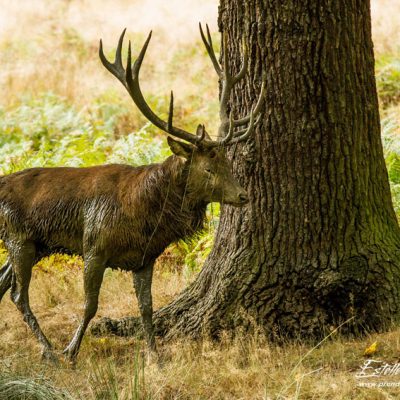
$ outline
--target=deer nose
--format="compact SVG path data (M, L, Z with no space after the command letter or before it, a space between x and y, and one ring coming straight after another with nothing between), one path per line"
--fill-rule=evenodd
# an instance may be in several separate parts
M249 200L248 195L245 193L240 193L238 197L239 197L239 201L244 204L245 202L246 204Z

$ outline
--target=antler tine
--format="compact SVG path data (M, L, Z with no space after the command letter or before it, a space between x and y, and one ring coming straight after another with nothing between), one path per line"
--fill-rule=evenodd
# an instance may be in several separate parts
M204 140L206 133L204 124L199 124L197 128L196 135L197 136L198 136L200 142ZM217 145L218 145L217 141L216 144Z
M246 129L239 131L234 134L234 138L228 144L232 144L244 141L252 135L256 126L260 120L261 119L261 115L258 116L257 120L255 120L253 111L251 111L249 116L250 120L249 125Z
M220 97L220 111L219 111L221 123L219 130L218 137L223 138L228 126L228 105L231 91L234 85L234 82L230 73L229 68L228 58L227 43L227 34L224 32L222 36L224 52L223 55L223 70L222 75L220 78L222 82L222 87Z
M248 50L247 46L245 42L243 42L243 63L241 69L238 74L234 77L234 83L236 83L242 79L243 79L247 71L248 67Z
M150 32L137 58L132 67L131 45L130 40L128 47L127 66L125 70L123 66L121 53L125 31L125 28L120 37L118 44L114 63L109 62L104 55L102 41L100 41L99 55L102 63L108 71L110 71L125 87L136 105L144 116L157 127L171 135L194 144L198 144L201 139L194 135L179 128L173 126L173 94L171 91L171 99L170 101L168 123L164 121L154 113L145 100L140 88L139 79L140 69L146 53L153 32ZM212 142L202 144L212 146Z
M126 31L126 27L120 36L117 47L116 52L114 63L110 63L105 56L103 50L103 46L102 39L100 39L99 50L99 56L102 63L108 71L112 73L126 87L125 76L125 71L123 67L122 60L122 56L121 54L123 41Z
M229 122L229 128L228 132L226 136L220 140L220 144L222 145L226 144L231 140L234 135L234 121L232 112L230 113Z
M227 37L225 33L223 36L224 51L223 80L223 84L221 92L220 109L221 126L219 132L220 137L224 136L223 133L228 129L227 110L230 94L230 93L235 84L244 78L247 72L249 63L248 54L248 48L245 42L243 44L243 62L239 72L235 75L231 77L228 67ZM265 78L263 81L259 96L256 104L249 115L243 118L236 120L232 119L232 115L230 115L229 122L229 129L227 135L225 136L230 138L227 140L222 139L224 143L236 143L245 140L250 136L261 119L260 114L266 91ZM249 123L247 128L234 132L232 129Z
M259 96L256 105L253 110L254 115L256 115L256 116L260 113L264 100L266 92L266 88L265 79L262 83L262 84ZM247 124L250 120L250 115L247 116L234 121L234 123L235 127L236 127Z
M170 100L169 112L168 119L168 131L171 131L173 128L173 116L174 98L173 92L171 89Z
M207 39L205 36L202 27L201 23L199 21L199 28L202 40L204 45L216 71L219 77L222 78L222 70L220 65L216 57L209 28L207 23L206 25L207 37Z
M234 131L233 138L235 138L241 137L247 134L249 127L242 129L235 132ZM261 120L261 115L255 116L254 111L253 114L254 123L253 124L255 128ZM250 119L250 116L249 117ZM250 127L250 124L249 125Z

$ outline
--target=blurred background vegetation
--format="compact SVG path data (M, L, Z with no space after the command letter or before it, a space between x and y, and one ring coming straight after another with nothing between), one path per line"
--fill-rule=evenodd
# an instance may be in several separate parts
M98 41L102 36L106 54L112 59L121 30L127 26L127 37L132 40L134 52L140 49L148 32L153 29L153 36L141 73L142 86L146 99L157 112L166 118L170 89L174 90L176 107L175 120L177 125L190 130L203 121L210 132L216 132L218 124L218 81L198 35L198 21L209 22L217 49L219 41L216 24L218 0L128 0L24 0L12 1L0 0L0 174L8 174L28 167L45 166L87 166L105 163L125 163L137 165L161 161L170 154L164 135L142 117L119 82L106 71L98 59ZM246 398L257 392L261 395L268 389L287 387L289 394L293 385L293 354L301 355L308 349L303 346L272 349L266 342L240 337L233 346L204 343L194 345L187 343L173 344L168 350L173 356L173 363L164 372L148 371L154 382L144 391L138 362L132 364L127 343L116 339L97 340L88 336L83 347L83 364L78 370L79 376L70 371L42 371L44 376L55 380L64 388L73 382L84 398L146 398L151 396L162 398L231 398L240 393ZM371 0L376 61L376 76L380 103L384 151L396 212L400 216L400 31L399 26L400 0ZM39 312L50 338L57 338L56 345L61 348L69 339L81 312L81 259L53 255L42 262L34 274L38 281L31 298L46 311ZM156 307L167 303L192 280L201 267L212 246L213 234L218 221L219 208L215 205L209 209L207 230L194 240L172 245L159 260L154 289ZM9 390L8 382L17 382L15 376L1 373L8 370L32 376L31 360L37 349L35 341L29 338L11 302L2 301L2 315L14 313L0 324L0 389ZM106 288L102 291L100 315L120 317L130 314L136 307L131 282L121 272L106 272ZM344 355L358 366L354 353L363 343L351 343L351 349L339 340L318 355L339 364ZM48 398L56 398L47 382L36 378L21 378L22 386L49 392ZM336 393L333 385L330 398L345 398L354 388L342 376L331 382L329 374L324 379L332 385L340 379L341 392ZM0 248L0 262L6 258L5 250ZM274 378L266 383L265 373L270 366L269 376ZM396 339L387 336L392 348ZM306 375L307 365L301 367ZM20 393L14 384L14 393Z

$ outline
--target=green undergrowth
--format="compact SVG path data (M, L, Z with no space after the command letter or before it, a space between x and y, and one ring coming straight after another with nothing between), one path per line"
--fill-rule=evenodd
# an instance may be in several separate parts
M388 115L382 119L382 137L384 150L384 154L388 172L392 195L393 204L397 215L400 216L400 126L395 114L393 113Z
M98 164L111 163L126 163L134 166L161 161L168 155L168 150L163 139L155 135L148 122L136 131L128 132L124 135L116 135L116 128L127 112L124 108L113 104L96 102L85 109L78 110L63 99L51 94L44 94L40 97L24 99L19 106L11 110L0 109L0 168L3 174L11 173L25 168L43 166L47 167L56 166L65 166L84 167Z
M400 103L400 56L391 54L389 55L382 55L377 59L376 68L376 78L380 102L383 108L387 108Z

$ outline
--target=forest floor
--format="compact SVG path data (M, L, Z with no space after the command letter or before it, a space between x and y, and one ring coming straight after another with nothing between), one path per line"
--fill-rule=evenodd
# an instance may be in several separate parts
M71 338L82 313L82 264L79 258L65 260L60 256L35 269L31 290L32 305L44 331L53 344L61 361L57 367L41 362L39 346L9 298L5 298L0 306L0 374L9 375L14 381L31 378L42 385L48 384L63 390L74 399L317 399L397 399L400 393L400 387L364 387L360 385L400 385L399 376L383 376L375 378L356 378L369 358L392 365L399 363L400 345L400 328L384 334L375 334L356 339L348 339L335 332L320 345L307 343L303 337L297 342L289 342L278 345L269 343L261 334L239 335L233 339L223 336L218 343L205 339L201 341L181 340L159 344L163 366L142 357L143 341L133 338L103 337L85 336L77 364L75 368L64 362L61 352ZM117 318L129 315L139 315L130 274L116 271L108 271L101 291L100 306L97 317L107 316ZM165 265L158 263L156 270L153 292L156 309L172 300L188 283L181 273L165 272ZM376 342L376 350L372 346L371 355L364 355L366 349Z
M143 69L142 80L145 93L151 105L158 110L167 110L169 89L175 88L177 122L184 128L200 121L208 121L208 129L214 132L217 125L218 101L217 80L196 32L198 19L210 23L216 33L217 0L183 1L106 0L101 2L90 0L15 2L0 0L0 55L2 63L0 86L5 89L0 99L0 175L33 166L71 165L82 166L111 162L123 162L136 165L163 160L168 153L163 136L138 114L117 82L102 67L97 57L98 37L103 37L107 55L111 56L121 30L127 25L135 49L139 48L147 32L153 27L155 31ZM187 340L159 343L163 367L142 357L143 341L133 338L85 336L77 365L73 367L63 361L61 352L71 338L83 311L82 262L78 257L52 256L35 268L31 288L31 305L43 329L58 353L61 363L56 367L40 362L40 348L7 295L0 304L0 400L7 399L20 387L41 399L223 399L400 399L400 375L369 378L357 377L369 358L392 366L400 362L400 328L394 326L390 332L354 338L343 337L337 329L321 343L309 343L306 338L274 345L261 334L239 334L233 339L222 333L220 342ZM383 142L396 212L400 215L400 33L399 25L400 1L372 0L377 79L381 108ZM155 309L168 303L195 278L210 250L215 225L218 221L218 207L210 208L208 229L197 241L172 245L157 263L153 287ZM115 318L138 314L131 276L123 272L107 271L101 293L99 310L96 319L104 316ZM0 246L0 263L7 256ZM60 390L65 397L57 397Z

